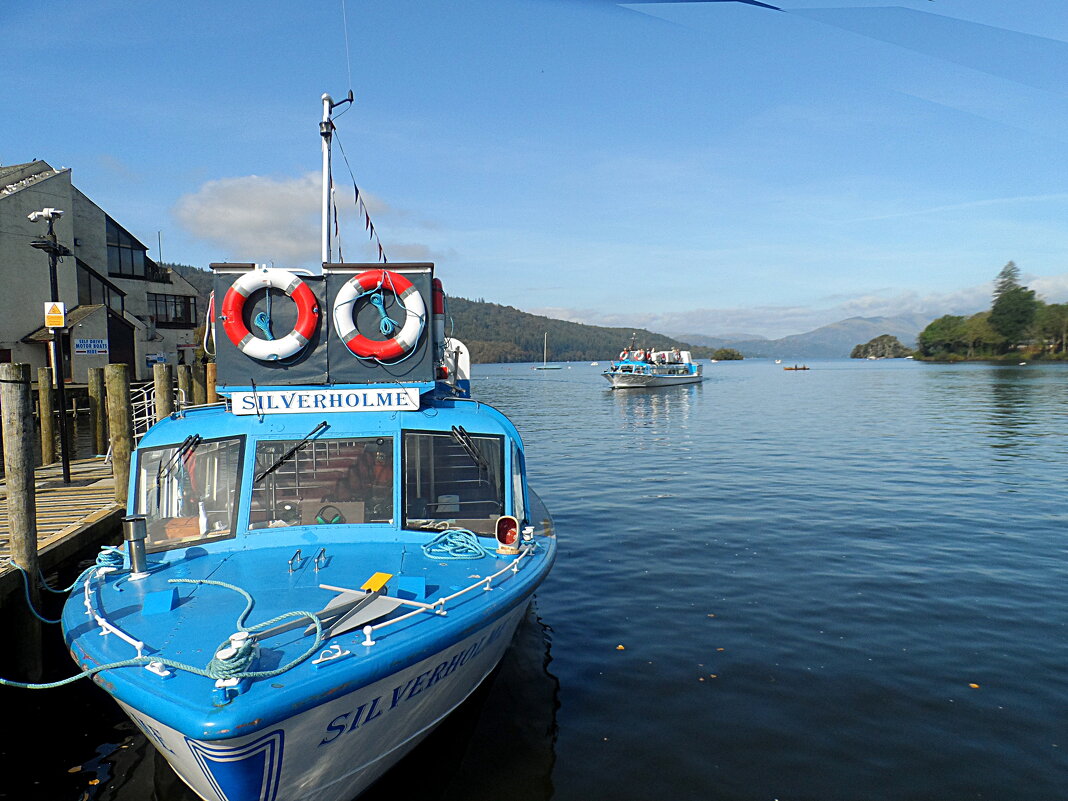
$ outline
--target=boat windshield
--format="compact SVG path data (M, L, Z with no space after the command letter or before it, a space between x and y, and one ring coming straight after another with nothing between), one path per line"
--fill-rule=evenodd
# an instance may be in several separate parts
M198 435L192 435L181 444L139 450L134 512L145 516L147 527L146 551L160 551L233 536L244 443L244 437L203 441Z
M403 440L405 469L404 484L405 528L442 528L449 524L466 528L478 534L490 536L494 534L497 519L504 513L504 492L505 484L503 451L504 437L497 435L472 434L459 427L451 432L405 432Z
M304 442L286 459L281 461L301 440L275 440L258 442L256 449L256 474L252 494L249 525L250 529L273 528L300 525L390 523L393 517L393 437L363 437L347 439L315 439Z

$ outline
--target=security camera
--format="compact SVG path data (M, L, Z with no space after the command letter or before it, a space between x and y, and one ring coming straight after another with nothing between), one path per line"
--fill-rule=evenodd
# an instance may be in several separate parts
M28 219L33 222L37 222L43 220L51 222L60 218L64 213L64 211L46 206L43 210L31 212L28 216Z

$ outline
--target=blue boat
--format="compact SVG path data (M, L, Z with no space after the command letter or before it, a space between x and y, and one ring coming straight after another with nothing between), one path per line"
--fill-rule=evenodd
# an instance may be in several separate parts
M359 795L467 698L495 668L557 553L551 516L527 484L523 440L503 413L470 397L469 359L462 343L445 335L445 296L432 264L347 264L330 262L330 187L324 186L323 268L303 271L244 264L213 265L220 312L211 314L216 336L219 404L183 409L157 424L139 441L132 467L123 548L89 572L65 604L62 627L73 658L127 713L191 789L208 801L346 801ZM331 113L340 104L323 95L324 176L329 176Z
M702 365L693 361L690 351L676 349L666 350L656 350L637 346L632 338L631 344L622 351L618 359L612 362L610 369L601 372L614 389L657 387L697 383L703 381Z

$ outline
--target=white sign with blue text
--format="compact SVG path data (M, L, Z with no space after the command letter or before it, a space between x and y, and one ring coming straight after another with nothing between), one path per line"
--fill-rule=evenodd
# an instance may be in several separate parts
M109 355L109 339L74 339L73 346L75 355Z
M315 389L236 391L231 393L231 411L237 415L292 413L409 411L418 410L420 393L417 387L389 387L350 389Z

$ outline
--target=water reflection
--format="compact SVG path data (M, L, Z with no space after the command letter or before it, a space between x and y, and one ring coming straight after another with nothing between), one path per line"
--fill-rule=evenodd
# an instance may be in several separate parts
M625 429L651 428L663 423L668 423L677 427L686 423L703 388L702 383L679 386L647 388L633 388L622 390L610 390L611 397Z
M495 673L425 741L381 779L360 801L394 801L398 799L425 799L429 801L546 801L553 797L552 775L555 759L559 681L550 671L550 629L538 618L533 604L520 624L512 644Z

